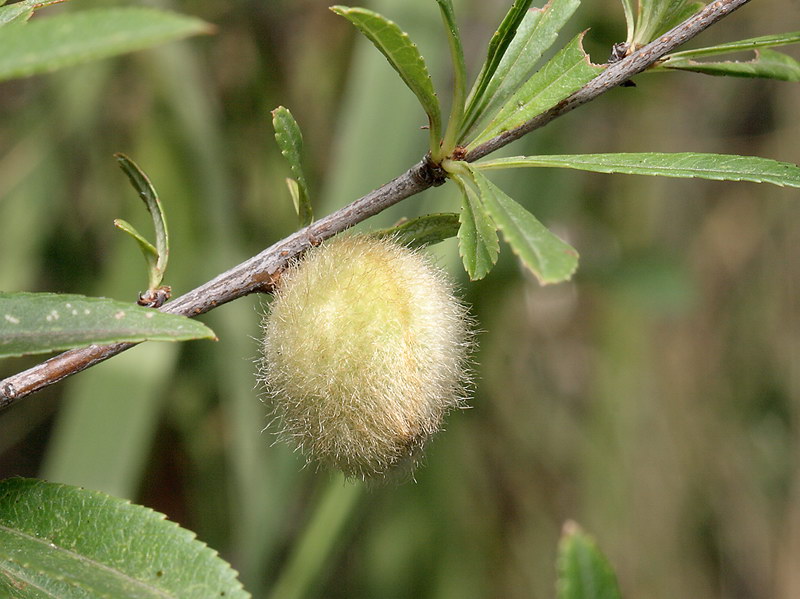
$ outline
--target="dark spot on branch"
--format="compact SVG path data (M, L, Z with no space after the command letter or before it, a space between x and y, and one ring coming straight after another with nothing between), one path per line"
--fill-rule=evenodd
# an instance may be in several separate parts
M436 164L428 153L420 164L412 171L412 175L417 182L423 185L434 187L443 185L447 179L447 175L440 165Z

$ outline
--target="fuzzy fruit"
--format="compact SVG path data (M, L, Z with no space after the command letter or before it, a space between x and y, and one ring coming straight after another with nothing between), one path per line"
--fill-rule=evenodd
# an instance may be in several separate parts
M439 428L445 412L461 404L468 378L466 364L472 338L466 309L454 295L450 282L422 255L392 241L363 236L344 236L309 250L303 258L283 274L280 287L263 322L264 338L259 376L271 398L281 437L298 447L311 460L342 470L348 476L365 478L378 476L401 464L412 466L424 442Z

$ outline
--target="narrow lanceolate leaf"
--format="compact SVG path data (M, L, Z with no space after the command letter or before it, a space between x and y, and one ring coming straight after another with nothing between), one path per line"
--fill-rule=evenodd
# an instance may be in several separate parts
M389 237L401 244L410 247L422 247L435 244L457 235L460 227L459 215L455 213L438 213L424 215L413 219L407 220L393 227L376 231L371 234L380 237Z
M559 545L557 567L558 571L557 584L557 599L620 599L621 597L615 573L606 558L600 551L591 537L586 535L575 522L566 522Z
M529 9L517 28L515 36L504 52L480 100L475 99L469 115L462 130L466 136L484 120L498 111L508 100L534 73L543 53L549 49L556 40L559 32L580 4L580 0L551 0L542 8Z
M485 106L484 97L488 86L509 46L516 35L519 27L526 15L532 0L515 0L508 12L490 41L485 62L470 95L470 99L465 118L464 126L467 130L474 120L480 117L480 109Z
M150 268L149 288L154 289L160 285L167 267L169 255L169 236L166 219L162 205L155 189L147 176L135 162L122 153L116 153L115 157L120 167L126 175L150 214L154 227L156 243L155 247L156 259L154 265L149 259L149 249L140 242L144 239L127 223L119 219L115 224L133 236L140 245ZM117 222L123 223L126 227L120 226Z
M148 340L175 341L215 337L214 332L201 323L185 317L161 312L129 303L107 299L68 294L40 293L0 293L0 357L7 357L50 352L89 345L122 342L138 342Z
M785 54L767 49L755 50L756 57L751 60L745 61L700 62L684 58L674 58L660 66L655 70L679 70L695 72L717 76L726 76L773 79L784 81L800 81L800 62Z
M505 131L513 129L528 120L552 107L575 91L579 89L602 71L602 66L591 63L581 44L583 34L580 34L547 63L510 98L481 134L468 145L470 149L488 140Z
M101 8L35 19L23 27L11 27L0 36L0 80L22 77L54 70L86 61L103 58L150 47L164 42L211 31L210 26L201 20L165 11L139 7L124 8Z
M302 134L299 126L289 110L282 106L278 106L272 113L275 138L283 156L287 161L294 178L294 184L289 184L290 193L294 202L301 226L306 226L312 222L313 216L307 185L302 164L303 140Z
M684 58L688 58L692 59L730 53L776 47L798 43L800 43L800 31L787 33L770 35L736 41L714 46L676 52L665 56L663 60L668 63L673 59Z
M455 147L462 122L465 108L466 96L466 69L463 49L453 7L452 0L437 0L447 34L454 74L453 79L453 96L449 118L441 148L437 144L431 147L432 155L435 161L450 154Z
M14 478L0 482L0 596L18 599L104 599L109 598L152 599L207 598L245 599L251 596L242 587L234 570L206 545L196 539L195 534L167 520L163 514L95 491L37 480Z
M343 6L332 6L331 10L347 19L357 27L376 47L384 55L406 84L418 98L429 119L431 141L431 145L438 147L441 136L441 114L439 102L436 96L431 78L424 60L417 47L410 39L408 35L400 29L398 25L379 14L363 8L355 8Z
M490 181L476 169L470 168L480 194L481 202L488 214L503 234L505 240L522 262L537 278L543 284L557 283L570 279L578 266L578 252L551 232L529 212Z
M466 271L472 281L481 279L488 273L496 262L499 252L499 243L497 238L496 227L482 205L480 200L468 182L455 175L452 179L458 184L462 191L462 206L459 218L461 224L458 232L459 250Z
M700 178L713 180L763 182L781 186L800 187L800 167L794 164L758 157L685 152L687 153L630 153L540 156L503 158L474 164L480 170L503 168L534 167L558 167L605 173L617 173L687 178Z

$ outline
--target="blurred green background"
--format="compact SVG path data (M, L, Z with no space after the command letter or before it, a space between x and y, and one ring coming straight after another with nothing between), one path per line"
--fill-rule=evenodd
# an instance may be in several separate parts
M439 263L456 277L481 326L474 398L430 445L415 482L362 489L311 467L261 429L269 423L253 375L262 298L241 299L202 317L221 337L218 343L146 344L0 412L0 474L41 477L102 490L149 505L192 530L232 562L255 597L275 596L417 598L546 598L554 595L556 545L564 520L575 519L594 535L616 568L626 597L797 598L800 594L800 201L798 191L763 185L659 179L526 169L495 180L581 251L582 263L574 282L542 289L505 248L496 269L480 283L467 283L452 239L433 249ZM273 141L269 111L280 103L290 108L304 130L316 214L326 214L397 175L421 157L427 141L423 113L383 58L320 0L182 0L153 2L78 0L35 16L103 4L149 4L172 8L216 24L215 35L0 86L0 289L81 293L133 300L147 284L139 249L111 224L119 216L148 231L147 216L111 155L125 151L150 175L165 204L174 241L167 281L179 295L295 230L295 217L282 179L289 175ZM631 151L700 151L751 154L800 163L800 86L792 83L665 74L638 76L636 88L619 88L509 147L505 154ZM446 47L433 0L373 0L360 3L395 19L417 40L441 90L449 83ZM797 0L751 3L692 43L696 46L797 29ZM617 1L585 2L565 34L591 27L586 46L598 63L626 33ZM473 74L509 0L461 0L457 5ZM448 185L416 196L366 224L386 227L403 215L458 209L458 197ZM0 362L0 377L29 367L35 358Z

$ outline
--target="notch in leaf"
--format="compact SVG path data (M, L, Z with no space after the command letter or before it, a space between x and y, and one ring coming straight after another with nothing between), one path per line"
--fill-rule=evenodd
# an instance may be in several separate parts
M286 182L302 227L309 225L313 220L313 214L307 184L302 166L303 137L299 126L289 110L282 106L278 106L272 113L275 138L283 156L287 161L294 178L287 178Z
M167 266L169 254L169 236L164 212L156 191L146 175L135 162L122 153L116 153L115 157L119 165L144 203L153 221L156 242L154 246L129 223L121 219L116 219L113 224L130 235L138 244L143 254L148 267L148 292L140 297L140 304L156 308L165 302L169 295L169 288L161 285Z
M669 70L680 70L697 72L710 75L764 78L788 81L800 81L800 62L785 54L772 50L771 48L792 44L800 43L800 31L763 36L702 48L677 52L668 55L645 72L655 72ZM751 60L741 61L698 61L694 59L752 50L756 54Z

